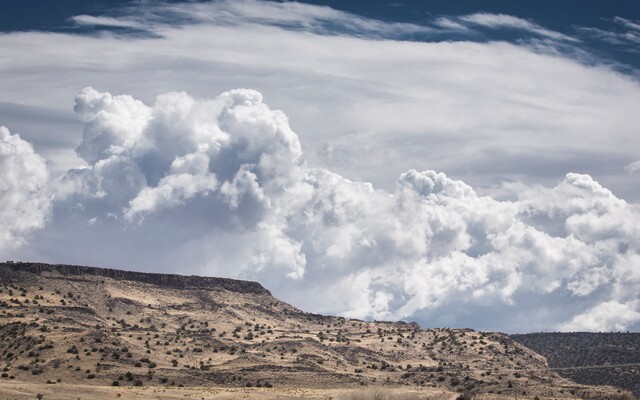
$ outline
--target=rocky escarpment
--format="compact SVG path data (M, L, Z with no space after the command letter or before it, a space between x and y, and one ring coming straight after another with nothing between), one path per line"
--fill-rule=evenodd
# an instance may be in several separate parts
M18 262L10 262L0 263L0 276L6 280L21 273L31 273L35 274L50 273L56 273L67 276L100 276L120 280L135 281L165 287L184 289L188 288L199 289L221 289L239 293L271 294L270 292L257 282L214 277L188 276L173 274L165 274L141 272L73 265Z

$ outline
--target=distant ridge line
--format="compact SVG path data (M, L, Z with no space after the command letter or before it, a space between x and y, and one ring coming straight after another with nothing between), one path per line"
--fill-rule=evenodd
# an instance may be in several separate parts
M0 281L10 277L7 274L24 272L38 274L45 272L55 272L65 275L84 275L101 276L119 280L126 280L176 288L213 289L219 288L240 293L250 293L271 295L271 293L258 282L216 277L191 276L172 274L142 272L74 265L21 262L8 261L0 263Z

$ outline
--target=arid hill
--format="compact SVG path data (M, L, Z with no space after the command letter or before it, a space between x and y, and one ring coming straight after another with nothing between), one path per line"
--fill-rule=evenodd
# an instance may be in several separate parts
M559 374L580 383L606 385L611 385L632 391L636 396L640 396L640 333L598 333L574 332L572 333L534 333L519 335L511 335L512 339L545 356L550 367L555 368Z
M630 398L612 388L579 385L548 370L545 358L512 340L505 334L464 329L421 329L417 324L400 322L369 322L307 313L277 299L258 283L227 279L143 273L75 266L26 263L0 263L0 351L1 363L0 394L11 394L13 398L34 398L29 393L46 389L60 398L77 398L90 388L105 391L92 397L155 398L184 398L186 390L213 388L208 392L197 392L201 398L235 398L214 396L220 390L241 390L243 396L265 398L310 398L312 393L342 389L354 391L386 388L414 393L418 398L453 399L462 396L490 399L535 398L580 398L595 399ZM310 389L306 395L285 396L283 391Z

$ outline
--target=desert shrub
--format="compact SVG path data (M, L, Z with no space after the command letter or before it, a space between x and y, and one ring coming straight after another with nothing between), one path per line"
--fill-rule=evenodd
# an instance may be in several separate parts
M614 395L610 398L613 400L635 400L634 396L628 393L621 393L619 394Z
M372 390L353 391L338 398L341 400L417 400L422 398L416 394L412 393L405 393L399 392L387 391L380 389L370 389Z

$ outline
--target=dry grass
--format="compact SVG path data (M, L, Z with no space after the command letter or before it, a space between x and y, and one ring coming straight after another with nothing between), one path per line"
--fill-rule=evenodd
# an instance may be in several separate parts
M374 388L375 389L368 389L346 393L338 397L338 400L411 400L434 399L435 393L422 393L400 392L398 390ZM445 397L449 399L457 398L456 395L449 394Z
M415 400L419 399L440 400L455 400L455 394L437 389L422 390L419 394L406 389L374 389L368 390L344 389L292 388L269 389L247 388L210 388L206 387L176 388L145 387L141 388L131 387L117 387L61 384L53 386L23 382L6 382L0 381L0 399L29 400L35 399L39 393L42 399L71 400L105 399L124 400L232 400L236 399L255 400L349 400L356 399Z

